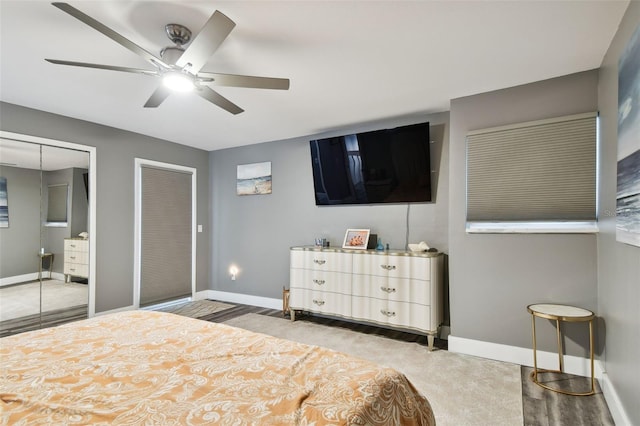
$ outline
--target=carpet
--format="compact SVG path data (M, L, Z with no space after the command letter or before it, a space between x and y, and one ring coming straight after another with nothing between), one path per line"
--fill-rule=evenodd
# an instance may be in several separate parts
M88 286L85 284L80 284L72 282L68 283L57 280L43 280L41 286L39 281L16 285L7 286L0 288L0 321L4 321L34 315L39 315L42 301L42 312L64 310L62 309L88 304Z
M430 402L434 411L438 426L498 426L523 425L522 402L522 389L519 365L452 353L442 350L428 351L425 345L399 341L380 336L361 333L346 329L325 326L299 320L295 322L285 319L255 314L247 314L225 321L225 324L298 342L325 347L391 367L403 373Z
M159 311L166 312L193 318L202 318L212 314L218 312L234 307L234 305L229 304L216 301L206 300L193 301L157 309L155 310Z

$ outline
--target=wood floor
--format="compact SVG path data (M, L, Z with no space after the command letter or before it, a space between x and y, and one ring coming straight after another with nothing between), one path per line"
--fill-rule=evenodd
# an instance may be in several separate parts
M599 386L597 394L590 396L568 396L545 390L536 385L529 380L530 367L521 367L524 426L604 426L615 425L612 418ZM297 315L296 320L307 321L328 326L344 328L364 333L383 336L407 342L419 342L424 343L426 337L400 331L391 330L379 327L314 316L304 315L299 320ZM283 318L283 311L244 305L237 305L231 308L199 319L215 322L222 322L245 314L252 313ZM571 385L576 389L588 388L590 379L567 374L557 380L571 381ZM441 349L447 350L447 340L436 339L435 346Z

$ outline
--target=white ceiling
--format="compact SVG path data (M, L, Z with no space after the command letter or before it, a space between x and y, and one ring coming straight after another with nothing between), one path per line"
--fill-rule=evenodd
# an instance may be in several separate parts
M155 55L170 43L164 32L164 24L176 22L187 26L196 34L216 8L233 20L237 25L202 71L291 78L289 91L216 87L222 95L246 110L235 116L192 94L172 94L157 110L142 107L159 82L155 77L49 64L45 58L142 68L150 67L145 61L108 38L45 1L0 1L0 100L132 131L207 150L278 140L361 126L377 120L447 111L451 99L532 82L599 67L628 4L628 0L525 1L273 1L72 1L68 2Z

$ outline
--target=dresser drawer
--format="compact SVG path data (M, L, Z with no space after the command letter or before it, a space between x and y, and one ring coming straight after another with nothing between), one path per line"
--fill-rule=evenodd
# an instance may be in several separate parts
M315 251L311 250L305 252L304 268L307 269L319 271L329 271L347 273L352 273L352 255L349 253L341 253L321 251Z
M430 283L425 281L413 280L402 278L397 278L379 279L374 277L370 294L382 299L386 299L392 301L416 303L423 305L430 305Z
M411 328L415 328L423 330L430 330L434 329L430 323L430 307L411 303L393 301L389 300L386 305L381 307L380 311L376 313L381 320L385 317L388 324L394 326Z
M329 292L317 291L306 289L300 289L290 288L289 306L293 309L299 309L319 313L340 315L346 317L351 316L351 297L348 295L343 295Z
M362 275L354 278L352 284L352 293L354 296L367 297L371 297L379 299L415 303L426 305L430 305L431 283L427 281L415 280L404 278L392 278Z
M351 275L338 272L330 272L301 269L290 269L290 287L294 287L312 290L334 292L348 295L351 294Z
M357 319L372 321L379 324L427 331L433 329L430 319L430 307L411 303L402 302L363 297L353 297L352 310L352 316Z
M84 251L69 251L65 250L64 255L64 261L65 263L88 264L88 252Z
M80 264L70 263L64 262L64 274L74 276L87 278L89 273L88 269L88 264Z
M416 259L409 256L397 256L378 254L370 254L368 255L354 256L353 261L353 272L357 274L372 275L383 277L398 278L411 278L426 279L429 275L429 262L419 262L420 266L416 267L415 263Z
M65 252L69 251L84 252L88 252L88 240L72 239L64 239L64 248Z

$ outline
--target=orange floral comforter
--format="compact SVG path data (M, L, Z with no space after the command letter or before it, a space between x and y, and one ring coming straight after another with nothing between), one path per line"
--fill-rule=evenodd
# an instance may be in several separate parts
M297 343L232 327L159 312L133 311L102 316L53 328L29 332L0 339L1 367L0 378L1 420L4 425L143 425L193 425L210 424L233 425L396 425L434 425L435 421L429 404L400 372L327 349Z

